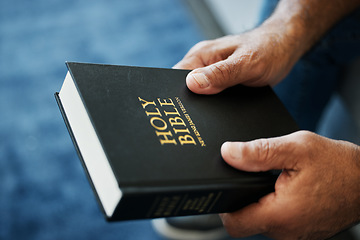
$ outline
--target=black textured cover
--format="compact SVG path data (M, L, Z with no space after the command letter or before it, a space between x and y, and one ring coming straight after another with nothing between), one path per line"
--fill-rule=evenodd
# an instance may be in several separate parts
M287 134L297 130L296 124L270 87L253 88L242 86L235 86L215 95L196 95L186 88L185 80L188 70L165 69L80 63L69 63L67 65L116 177L123 196L113 216L106 216L109 221L227 212L233 211L259 199L263 195L273 191L277 175L272 172L260 173L246 173L230 167L221 159L220 152L221 144L226 141L244 141ZM165 136L157 133L170 132L172 136L167 135L169 142L160 142ZM182 135L191 135L184 138L182 142L177 138ZM79 151L80 160L86 161ZM71 126L67 124L68 129L71 135ZM77 139L73 139L75 148ZM65 122L66 114L62 111ZM57 98L60 108L61 100Z

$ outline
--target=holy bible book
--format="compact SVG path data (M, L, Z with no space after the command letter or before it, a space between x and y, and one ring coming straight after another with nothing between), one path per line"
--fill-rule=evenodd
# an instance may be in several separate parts
M185 80L188 70L165 69L67 62L67 66L69 70L59 93L54 93L67 127L97 198L107 220L113 221L204 214L235 211L257 200L268 193L274 191L274 184L278 176L273 172L250 173L237 170L226 164L221 158L220 147L226 141L243 141L284 135L297 130L296 124L270 87L253 88L241 86L235 86L215 95L196 95L186 88Z

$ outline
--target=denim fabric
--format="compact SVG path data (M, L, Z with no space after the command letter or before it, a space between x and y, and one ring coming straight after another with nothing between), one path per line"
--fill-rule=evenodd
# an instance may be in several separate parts
M339 22L325 34L323 38L314 45L297 63L285 79L274 88L274 90L302 129L314 131L326 105L333 94L342 78L344 68L356 58L360 56L360 8ZM262 21L269 17L277 4L277 0L266 0L264 6L262 13Z

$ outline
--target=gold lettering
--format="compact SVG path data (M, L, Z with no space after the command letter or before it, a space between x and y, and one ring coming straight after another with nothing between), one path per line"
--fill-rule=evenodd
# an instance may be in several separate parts
M192 127L191 125L191 127L194 132L196 136L200 136L200 134L196 128L194 124Z
M186 135L182 136L179 136L178 139L181 145L187 144L191 144L196 145L196 143L194 139L191 135Z
M165 99L164 98L162 103L160 100L160 98L157 99L161 106L165 106L163 105L167 106L171 105L169 106L175 106L171 98L168 98L168 100L171 102L167 102L167 99Z
M152 117L150 120L151 125L156 129L161 131L166 129L167 128L167 124L162 118L156 117ZM162 126L159 126L155 124L155 121L160 121L162 124Z
M174 108L174 112L169 112L164 110L164 112L166 116L171 115L176 115L180 116L179 112L178 112L177 108L174 107L173 110Z
M180 108L184 114L186 114L186 110L181 101L179 97L175 97L175 98L178 103L180 107Z
M164 213L164 216L168 216L172 215L172 214L178 203L180 199L180 197L178 196L174 196L169 203Z
M173 129L175 133L175 134L182 133L189 133L190 135L190 132L188 128L184 129L179 129L173 128Z
M161 135L164 139L159 138L161 145L168 144L172 144L177 145L177 143L175 139L169 139L168 136L171 136L172 138L172 135L170 131L166 132L161 132L155 131L157 136L160 137Z
M154 216L159 217L157 216L162 216L164 211L170 200L170 198L166 197L164 197L160 202L158 206L156 212L155 210Z
M157 115L158 116L162 116L162 115L157 107L156 109L155 107L156 111L157 112L151 112L145 111L146 115L149 116Z
M145 109L146 106L147 108L147 105L151 104L155 106L156 106L156 105L154 101L147 101L139 97L138 96L139 101L145 102L141 104L143 105L141 106Z
M189 115L190 114L185 114L185 116L187 119L190 125L193 126L195 125L191 119Z
M179 125L186 126L186 125L183 119L179 117L174 117L176 118L169 118L170 125L172 126L177 125L177 126Z
M149 101L138 97L138 99L141 103L143 109L146 109L145 113L149 120L151 125L154 129L157 136L161 144L161 145L168 144L172 144L176 145L179 143L182 145L197 145L198 142L202 147L206 146L206 145L190 116L187 112L179 97L175 97L175 101L180 106L176 107L172 98L158 98L153 101ZM152 108L147 106L152 105ZM180 112L184 114L183 117ZM180 111L179 113L178 107L179 107Z

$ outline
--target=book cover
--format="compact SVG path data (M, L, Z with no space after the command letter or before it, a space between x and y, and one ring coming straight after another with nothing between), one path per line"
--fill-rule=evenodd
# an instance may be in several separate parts
M188 70L166 69L67 62L68 72L60 92L55 94L62 115L98 200L107 220L111 221L218 213L234 211L251 203L273 190L277 176L274 172L250 173L237 170L227 165L221 158L220 147L224 141L247 141L259 138L281 136L297 130L296 124L270 87L252 88L239 85L228 89L216 95L196 95L186 88L185 80Z

